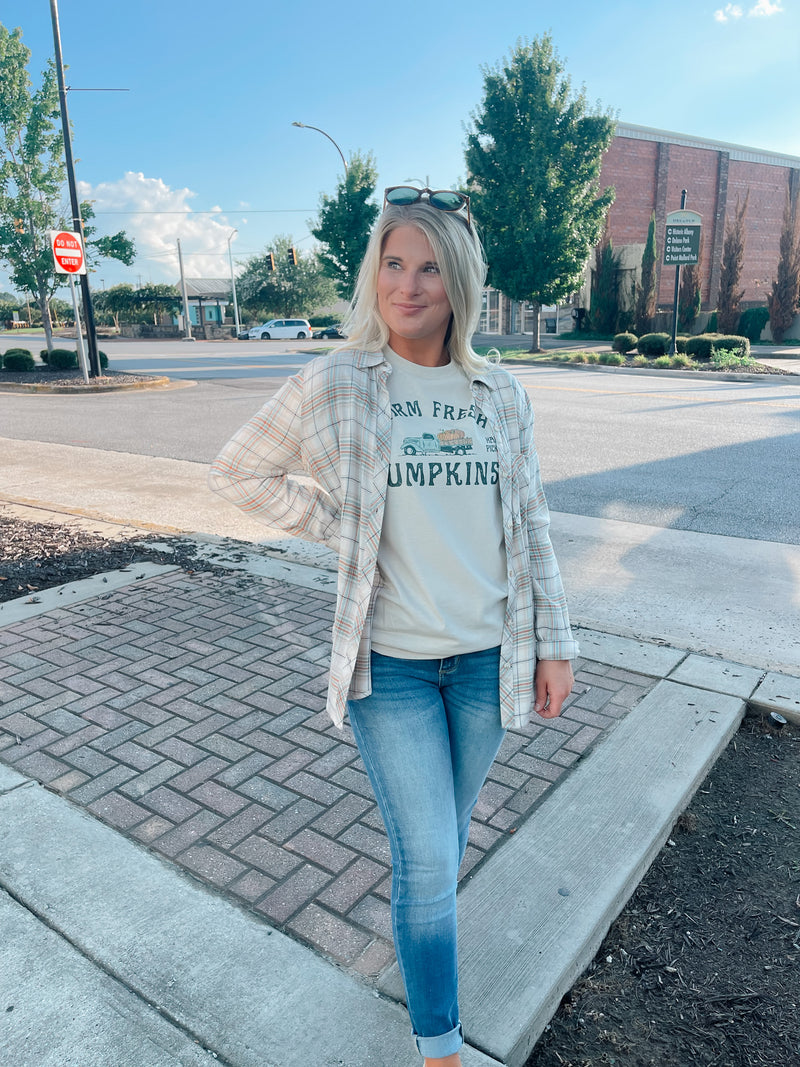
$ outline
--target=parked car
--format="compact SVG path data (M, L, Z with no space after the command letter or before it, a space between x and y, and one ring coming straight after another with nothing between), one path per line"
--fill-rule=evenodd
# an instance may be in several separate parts
M341 331L341 324L331 325L317 331L313 335L315 339L344 339L346 335Z
M260 326L253 327L248 332L249 339L262 339L260 340L293 338L300 339L306 339L312 336L311 325L306 319L273 319Z

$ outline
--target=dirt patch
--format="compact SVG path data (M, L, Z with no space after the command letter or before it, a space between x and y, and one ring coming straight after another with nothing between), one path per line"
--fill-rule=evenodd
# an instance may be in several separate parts
M785 1067L800 1063L800 1029L798 1025L798 988L800 947L800 731L787 724L778 732L759 720L747 719L677 824L672 837L609 932L594 961L563 1002L525 1067Z

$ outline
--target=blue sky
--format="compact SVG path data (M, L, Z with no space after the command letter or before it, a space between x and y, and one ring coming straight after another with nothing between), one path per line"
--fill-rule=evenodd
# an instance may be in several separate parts
M396 5L354 0L296 0L291 5L234 0L224 4L198 0L139 0L127 4L98 0L60 0L59 7L67 84L76 88L125 88L130 92L71 92L69 97L78 177L84 193L94 200L102 233L124 228L137 243L137 261L130 269L106 260L92 285L173 281L177 278L176 237L181 238L189 276L226 276L228 236L237 261L267 250L274 234L291 234L300 249L313 247L308 228L323 192L333 192L343 166L334 146L316 131L291 127L295 120L327 130L348 157L354 150L371 151L379 163L379 188L413 178L446 188L464 175L465 126L482 97L482 67L499 63L519 38L550 32L573 83L623 121L800 156L796 95L800 56L800 0L746 0L738 5L711 0L614 0L609 4L575 0L557 4L526 0L478 3L473 0L404 0ZM32 56L29 69L35 85L53 46L49 0L2 0L0 20L9 29L20 26ZM0 289L9 287L0 266Z

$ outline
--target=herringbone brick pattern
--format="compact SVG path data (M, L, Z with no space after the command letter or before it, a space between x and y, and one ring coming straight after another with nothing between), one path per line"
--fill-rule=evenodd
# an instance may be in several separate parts
M282 928L363 975L376 976L392 958L389 901L390 864L388 845L350 730L338 731L323 712L333 595L252 576L172 573L0 630L0 759L57 792ZM560 718L508 734L475 810L462 878L511 833L559 777L651 687L650 678L582 661L569 706Z

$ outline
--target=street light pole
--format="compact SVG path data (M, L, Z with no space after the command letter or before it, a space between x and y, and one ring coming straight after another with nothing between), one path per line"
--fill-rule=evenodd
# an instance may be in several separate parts
M53 30L56 68L62 124L65 156L73 222L73 230L79 234L85 250L84 229L79 207L75 177L67 103L58 13L57 0L50 0L51 17ZM80 276L81 289L88 344L89 366L90 377L99 377L101 373L97 343L94 314L87 273Z
M240 330L240 324L238 307L234 273L231 249L231 239L239 232L235 228L231 233L227 240L230 271L234 309L236 335L238 341Z
M292 122L292 126L302 128L308 128L320 133L332 143L339 153L345 170L345 178L347 177L348 169L344 155L340 147L330 135L323 130L314 126L309 125L296 121Z

